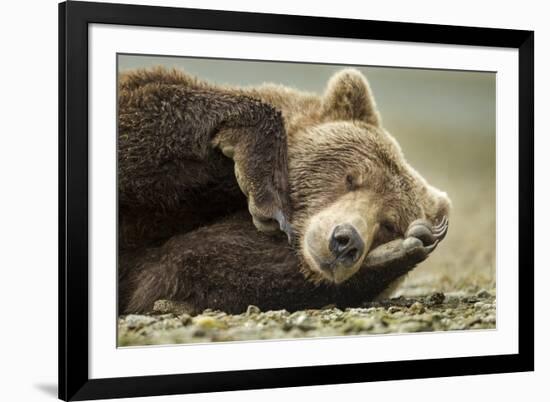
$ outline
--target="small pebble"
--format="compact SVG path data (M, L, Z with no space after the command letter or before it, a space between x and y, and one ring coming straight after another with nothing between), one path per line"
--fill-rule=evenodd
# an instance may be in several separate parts
M490 314L485 317L481 319L481 322L488 324L495 324L496 322L496 318L495 314Z
M193 319L193 323L200 327L204 328L205 329L211 329L222 328L226 325L222 322L213 317L209 316L198 316L194 318Z
M491 295L487 290L483 289L482 289L475 295L479 298L483 298L483 299L491 297Z
M254 305L250 305L247 307L246 314L247 316L254 315L252 314L257 314L261 313L261 312L260 308Z
M191 323L192 321L192 317L188 314L184 314L186 313L182 314L178 317L181 322L183 325L187 325Z
M420 314L424 313L425 309L423 304L419 302L415 302L410 306L409 311L414 314Z
M177 315L184 313L189 313L189 308L183 303L174 302L169 300L161 300L156 300L153 306L153 312L163 314L172 313Z
M438 292L430 295L427 300L429 304L436 305L442 304L445 300L445 296L443 293L439 292Z
M196 328L193 332L192 336L197 337L205 337L206 333L203 328Z

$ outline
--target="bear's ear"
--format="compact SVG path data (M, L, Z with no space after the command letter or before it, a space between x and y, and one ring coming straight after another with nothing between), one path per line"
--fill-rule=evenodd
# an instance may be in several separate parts
M340 71L334 74L329 81L322 102L322 112L325 117L330 120L359 120L380 127L381 121L370 87L365 77L358 70L349 68Z

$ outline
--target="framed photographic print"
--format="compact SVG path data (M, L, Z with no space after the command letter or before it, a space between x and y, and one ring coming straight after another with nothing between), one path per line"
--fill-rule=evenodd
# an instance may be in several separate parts
M81 2L71 1L59 5L59 201L59 398L77 400L524 371L534 370L533 259L533 198L534 32L527 31Z

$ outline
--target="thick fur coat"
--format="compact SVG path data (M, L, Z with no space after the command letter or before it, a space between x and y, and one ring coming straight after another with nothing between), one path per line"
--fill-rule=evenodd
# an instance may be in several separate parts
M331 78L322 96L271 84L248 88L237 88L211 85L181 72L153 69L122 74L119 83L118 189L119 193L119 309L121 313L149 311L157 299L171 299L186 305L191 313L214 308L236 313L253 303L263 309L297 309L321 307L325 305L353 306L377 296L429 254L445 233L450 203L445 194L430 186L405 160L397 143L384 129L366 79L355 70L344 70ZM344 222L359 240L341 262L334 255L334 235ZM333 259L327 271L326 259ZM400 242L384 247L398 238ZM279 230L286 232L290 242Z

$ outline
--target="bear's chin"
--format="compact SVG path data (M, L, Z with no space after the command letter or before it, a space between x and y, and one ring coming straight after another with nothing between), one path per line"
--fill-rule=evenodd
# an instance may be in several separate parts
M314 282L319 283L321 282L338 285L343 283L350 279L359 271L364 260L364 257L359 258L351 267L334 261L320 261L319 258L312 255L308 247L307 246L302 249L303 262L302 265L302 270L308 278Z

